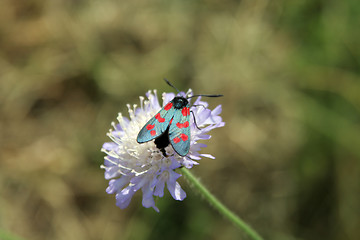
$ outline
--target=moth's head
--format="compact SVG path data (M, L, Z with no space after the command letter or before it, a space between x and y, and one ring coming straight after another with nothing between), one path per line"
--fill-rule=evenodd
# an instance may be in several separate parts
M179 96L175 97L173 100L174 108L178 109L182 109L183 107L188 105L188 100L186 98Z

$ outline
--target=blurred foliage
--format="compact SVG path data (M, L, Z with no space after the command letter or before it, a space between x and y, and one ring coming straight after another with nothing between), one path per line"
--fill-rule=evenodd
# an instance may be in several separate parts
M335 1L310 0L298 1L233 0L173 1L59 0L2 0L0 11L0 224L3 239L50 239L57 240L108 239L245 239L242 234L207 205L182 182L188 195L184 202L177 202L168 195L158 201L160 213L142 207L140 194L136 195L128 209L121 210L115 206L114 196L105 194L107 183L99 166L104 155L100 151L103 141L109 141L105 134L119 111L126 113L126 103L138 103L138 97L150 89L172 91L161 79L166 76L180 89L192 88L197 93L224 93L223 99L209 99L211 107L222 104L225 127L214 131L209 147L203 150L216 156L216 160L203 159L193 170L214 193L267 239L291 240L298 239L316 240L320 239L335 240L360 239L360 125L360 33L358 25L360 21L360 2L355 0Z

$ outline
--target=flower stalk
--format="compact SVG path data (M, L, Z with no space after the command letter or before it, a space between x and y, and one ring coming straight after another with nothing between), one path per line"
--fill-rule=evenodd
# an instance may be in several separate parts
M225 217L232 222L240 229L246 233L251 239L256 240L263 240L263 238L250 226L246 223L238 216L230 210L223 204L212 194L210 192L189 170L185 168L181 168L182 173L193 186L197 190L198 190L203 197Z

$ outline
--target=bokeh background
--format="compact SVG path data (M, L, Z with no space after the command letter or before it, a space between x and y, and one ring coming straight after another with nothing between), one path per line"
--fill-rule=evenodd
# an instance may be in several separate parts
M221 103L226 127L212 131L213 136L204 152L214 154L216 160L204 159L192 170L213 193L267 239L286 240L353 240L360 239L360 40L360 2L356 0L333 1L313 0L294 1L234 0L217 1L213 0L136 0L132 1L110 0L1 0L0 15L0 239L58 240L121 239L247 239L245 235L217 213L182 180L181 184L189 195L182 203L174 200L168 195L156 201L161 213L141 207L141 193L136 195L127 209L121 210L115 206L114 196L105 194L107 183L100 168L104 155L100 150L103 142L110 140L105 135L119 112L126 114L126 103L137 103L147 90L174 91L161 80L166 77L181 90L193 89L195 93L225 94L224 98L208 99L212 108Z

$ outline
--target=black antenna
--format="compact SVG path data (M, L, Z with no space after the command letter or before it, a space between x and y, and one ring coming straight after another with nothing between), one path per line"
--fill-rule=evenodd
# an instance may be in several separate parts
M206 97L220 97L224 96L220 94L212 95L198 94L200 95L193 95L187 98L189 99L190 98L203 96Z
M177 88L170 83L165 77L164 79L168 85L175 89L178 93L180 92Z
M186 98L189 99L195 97L203 96L206 97L220 97L224 96L220 94L210 95L204 94L200 94L198 95L194 95ZM170 86L175 89L178 93L180 92L177 88L170 83L168 79L164 78L165 82Z

